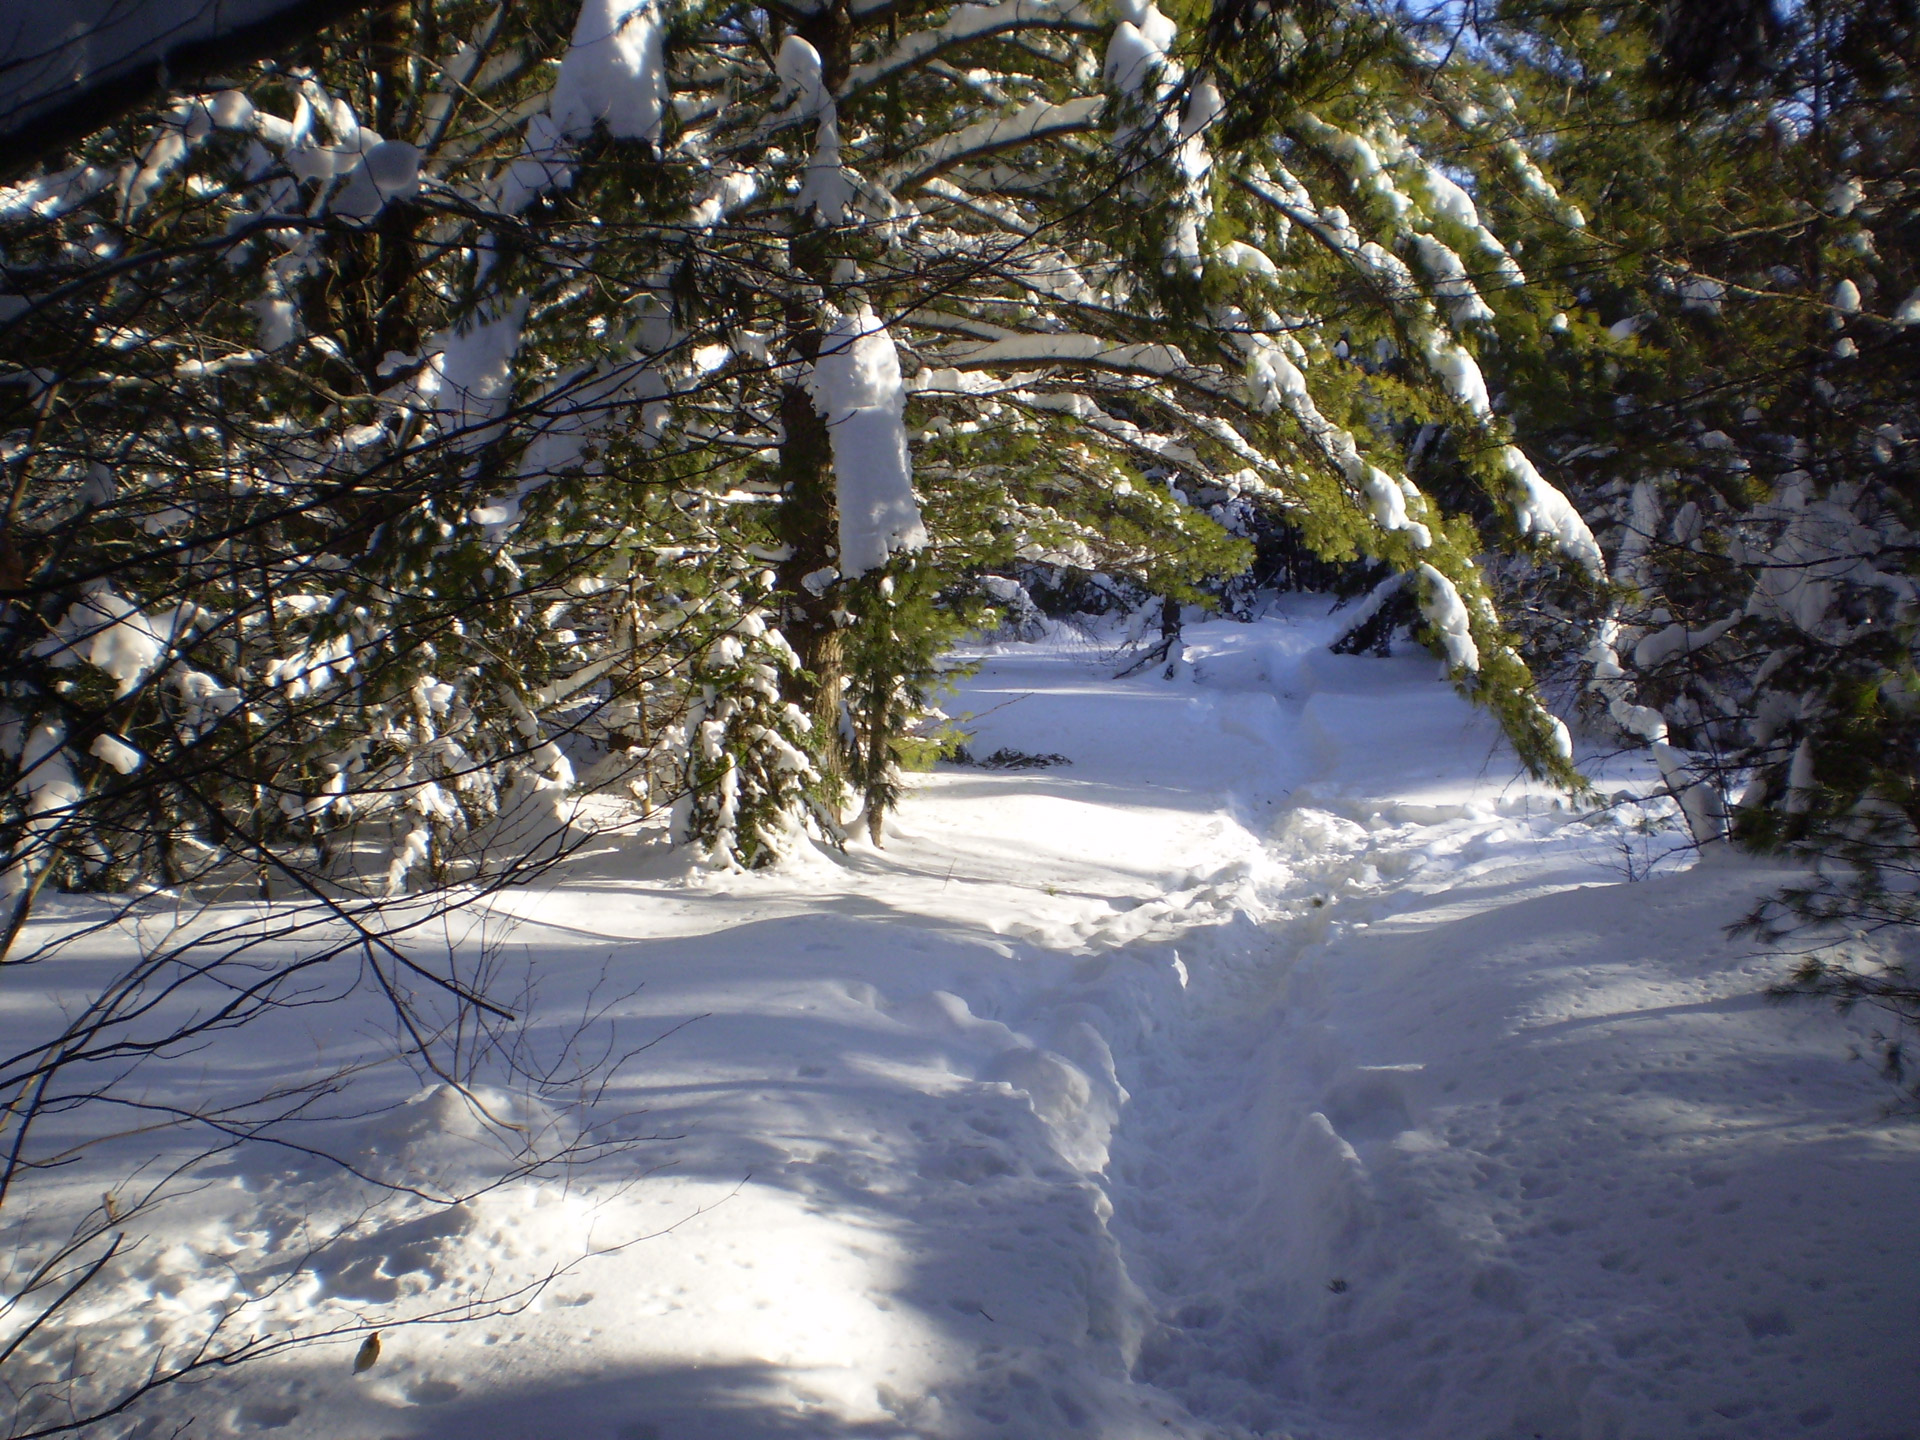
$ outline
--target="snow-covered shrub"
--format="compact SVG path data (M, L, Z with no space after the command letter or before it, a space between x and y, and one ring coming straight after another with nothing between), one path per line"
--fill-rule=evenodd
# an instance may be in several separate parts
M779 858L799 840L808 822L829 816L821 778L811 758L810 718L783 694L782 681L800 663L792 648L756 607L727 616L693 669L697 695L687 715L685 743L688 780L676 829L714 865L751 868Z

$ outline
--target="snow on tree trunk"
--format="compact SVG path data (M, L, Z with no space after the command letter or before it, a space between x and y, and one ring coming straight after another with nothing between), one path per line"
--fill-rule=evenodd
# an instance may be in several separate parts
M922 550L929 541L914 491L904 418L905 388L892 336L864 303L831 323L813 368L812 386L816 407L829 426L836 482L841 574L852 578L884 566L890 554Z

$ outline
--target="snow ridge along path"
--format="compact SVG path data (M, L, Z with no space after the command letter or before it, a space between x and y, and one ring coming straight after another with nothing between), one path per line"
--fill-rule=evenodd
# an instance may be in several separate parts
M1513 776L1491 725L1452 695L1423 654L1386 661L1328 655L1324 602L1296 599L1260 623L1193 626L1176 677L1113 681L1090 640L994 647L951 710L973 712L974 750L1065 754L1072 764L1017 772L943 767L916 786L887 850L800 859L773 876L689 875L674 857L627 845L581 858L551 890L512 893L474 923L531 976L559 1028L597 986L631 1036L664 1035L581 1123L654 1136L610 1170L507 1187L450 1213L368 1201L344 1181L245 1147L153 1236L71 1338L140 1359L176 1317L264 1289L274 1237L335 1220L351 1239L263 1306L350 1318L427 1310L646 1234L657 1237L573 1265L525 1314L388 1331L380 1363L356 1377L350 1345L303 1351L169 1398L204 1433L614 1440L799 1436L993 1440L1403 1440L1910 1439L1920 1435L1920 1264L1908 1239L1920 1189L1920 1134L1876 1117L1888 1094L1825 1012L1765 1006L1759 993L1781 967L1721 938L1722 928L1780 875L1725 855L1683 870L1668 806L1628 803L1592 816ZM355 1124L364 1154L403 1169L468 1164L460 1107L446 1093L393 1091L403 1107ZM1618 765L1604 788L1645 793L1650 776Z

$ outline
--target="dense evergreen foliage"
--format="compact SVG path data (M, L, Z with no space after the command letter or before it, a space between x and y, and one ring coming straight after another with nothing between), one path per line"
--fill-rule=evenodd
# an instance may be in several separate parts
M678 834L719 864L763 864L807 834L838 844L853 806L877 842L953 637L1085 582L1163 611L1171 645L1182 603L1242 595L1256 546L1289 535L1331 563L1373 562L1375 627L1410 613L1535 769L1572 781L1565 728L1540 701L1535 671L1585 694L1578 718L1653 747L1698 840L1789 848L1838 864L1760 919L1908 921L1914 801L1911 365L1916 320L1911 13L1899 6L1668 8L1544 2L1423 16L1360 5L896 4L819 9L593 4L380 6L293 55L101 134L4 192L9 451L5 870L11 930L44 883L112 890L205 881L374 897L511 865L538 833L563 836L595 792L678 806Z
M1920 149L1915 62L1920 13L1908 4L1832 3L1777 12L1765 4L1652 8L1561 4L1508 6L1488 40L1489 59L1510 74L1527 129L1550 137L1559 182L1599 222L1554 261L1574 299L1570 323L1593 344L1535 372L1506 376L1520 425L1567 483L1609 550L1612 597L1596 633L1567 634L1564 653L1580 651L1591 718L1654 747L1701 843L1735 842L1805 858L1809 877L1751 917L1761 934L1799 934L1810 955L1802 984L1913 1014L1916 990L1901 958L1915 910L1917 625L1916 467L1920 465L1920 414L1913 377L1920 354ZM1879 934L1854 970L1821 947L1866 930Z
M1574 224L1508 123L1391 23L1335 8L1183 26L1152 6L896 6L818 11L595 5L384 7L286 60L103 135L5 196L14 486L9 518L9 882L16 920L40 883L118 888L253 874L264 889L357 887L372 895L464 875L594 788L683 801L681 834L721 863L760 864L808 828L835 840L851 799L877 839L946 641L1022 595L1012 570L1062 566L1176 604L1219 592L1249 561L1245 533L1284 523L1326 557L1378 556L1406 574L1456 674L1501 714L1527 762L1565 777L1565 733L1541 706L1476 560L1509 524L1593 572L1592 538L1494 412L1475 355L1537 353L1548 315L1460 182L1524 190L1535 225ZM1436 432L1481 491L1478 527L1408 478Z

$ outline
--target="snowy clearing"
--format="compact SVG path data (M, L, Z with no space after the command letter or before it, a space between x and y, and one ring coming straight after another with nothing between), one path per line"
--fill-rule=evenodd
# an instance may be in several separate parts
M1515 776L1492 722L1457 699L1422 653L1384 660L1329 655L1325 601L1293 596L1260 623L1191 626L1177 677L1111 681L1112 660L1084 636L992 648L948 710L973 714L971 751L1066 755L1072 764L1014 771L943 766L918 782L885 849L806 857L771 875L690 875L676 855L635 842L586 853L546 889L505 894L455 941L535 981L540 1031L564 1037L593 994L642 1052L585 1116L516 1114L640 1142L567 1180L520 1181L450 1210L388 1201L292 1152L242 1145L169 1206L45 1362L141 1363L170 1329L285 1280L247 1324L422 1315L566 1270L517 1315L387 1329L379 1362L355 1374L355 1335L175 1390L132 1433L257 1434L613 1440L798 1436L1139 1440L1781 1437L1863 1440L1920 1434L1920 1259L1905 1240L1920 1192L1920 1128L1877 1118L1890 1094L1826 1010L1770 1007L1759 993L1782 967L1721 932L1781 874L1727 855L1685 869L1669 805L1629 803L1588 815ZM374 1076L334 1123L370 1172L457 1183L494 1160L450 1094L406 1093ZM329 1059L380 1040L336 1006L245 1031L231 1046L148 1083L220 1087L302 1052ZM42 1227L100 1198L83 1175L43 1195ZM1601 789L1647 792L1651 766L1614 761ZM290 1235L348 1236L289 1272ZM72 923L89 902L61 898L38 924Z

